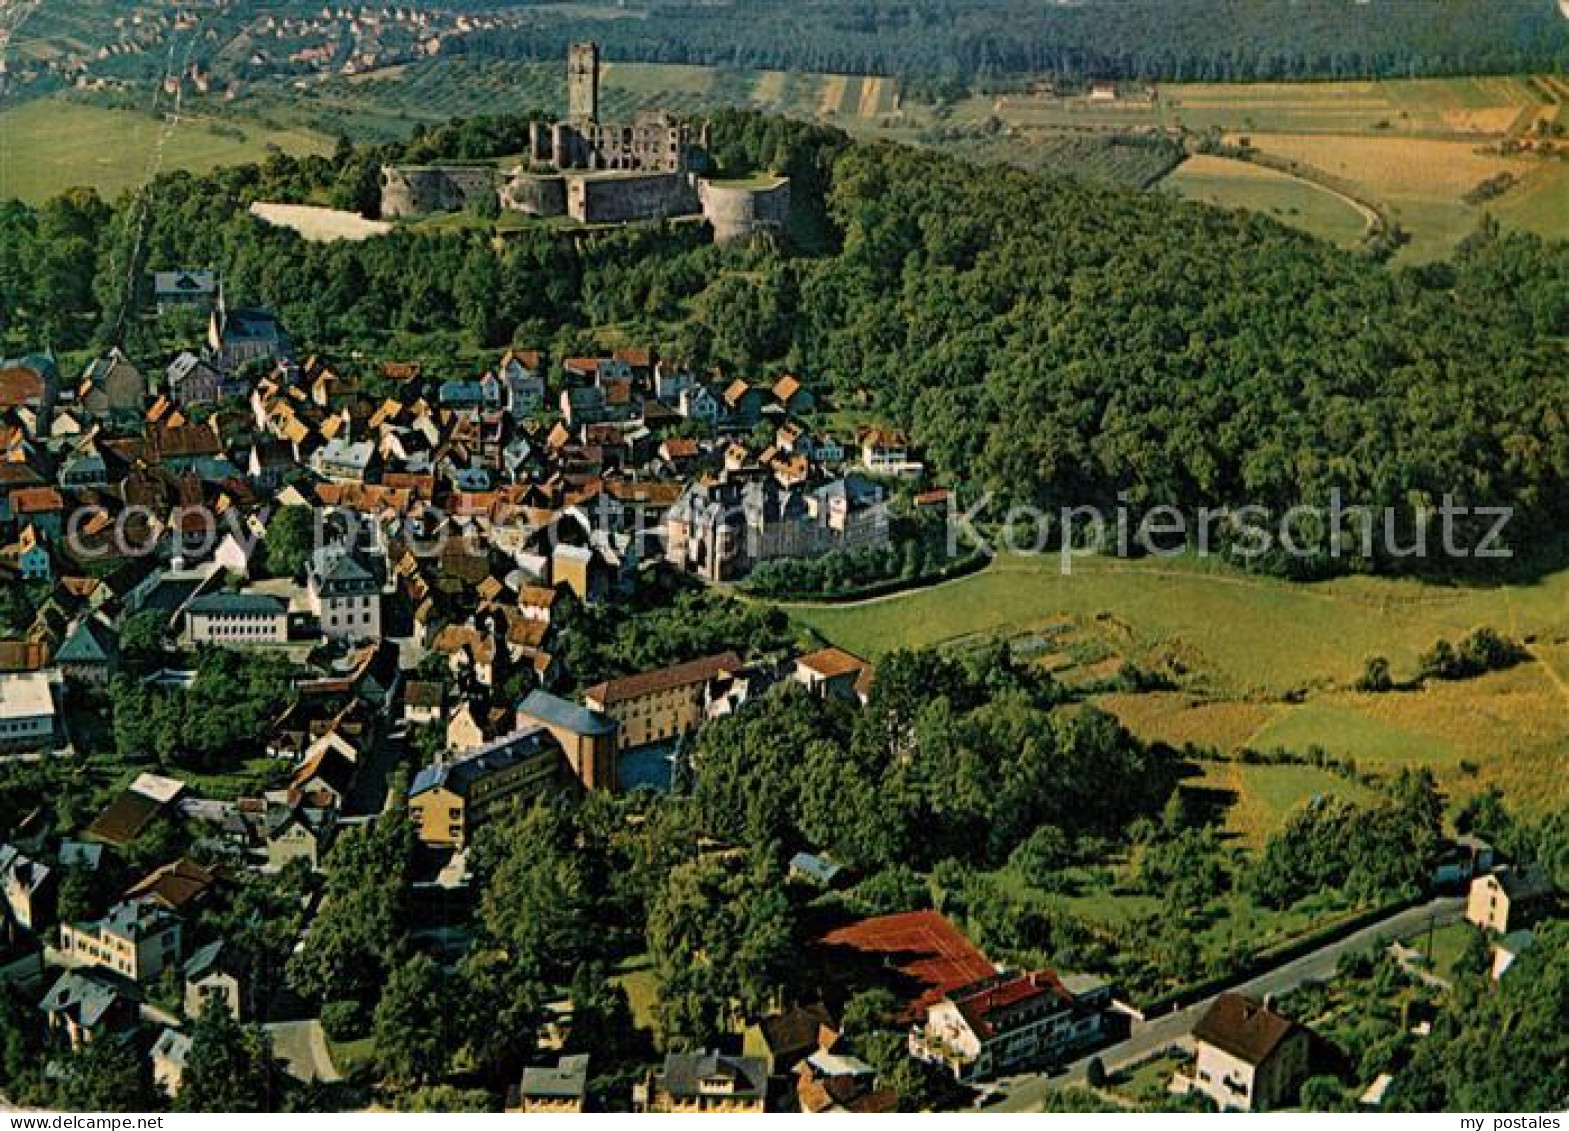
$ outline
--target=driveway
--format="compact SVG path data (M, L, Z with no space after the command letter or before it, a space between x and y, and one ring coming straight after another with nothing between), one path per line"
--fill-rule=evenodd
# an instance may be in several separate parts
M1109 1073L1127 1067L1176 1044L1188 1048L1190 1031L1220 994L1216 994L1178 1011L1146 1022L1133 1021L1129 1038L1068 1065L1065 1070L1049 1077L1036 1073L999 1080L1004 1097L984 1110L999 1112L1024 1112L1040 1110L1046 1091L1063 1083L1082 1082L1088 1062L1098 1056ZM1333 978L1341 955L1385 944L1432 924L1441 925L1460 920L1464 910L1465 897L1443 897L1398 913L1235 986L1231 990L1259 999L1281 995L1306 983Z

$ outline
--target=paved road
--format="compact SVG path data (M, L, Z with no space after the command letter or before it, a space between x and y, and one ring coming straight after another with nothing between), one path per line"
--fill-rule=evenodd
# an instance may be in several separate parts
M1234 988L1256 998L1282 994L1311 981L1324 981L1334 976L1340 956L1418 932L1436 919L1438 925L1456 921L1463 915L1465 897L1444 897L1399 913L1262 974ZM1193 1027L1218 994L1176 1012L1142 1023L1135 1020L1129 1038L1097 1053L1108 1072L1139 1062L1172 1045L1185 1045ZM1039 1111L1046 1090L1072 1080L1081 1080L1091 1057L1085 1057L1053 1076L1032 1074L1000 1080L1003 1098L985 1110L1001 1112Z

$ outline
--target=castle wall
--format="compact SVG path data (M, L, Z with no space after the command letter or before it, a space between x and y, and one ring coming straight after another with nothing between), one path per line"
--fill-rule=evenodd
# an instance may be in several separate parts
M494 168L466 166L383 166L381 173L381 215L388 219L462 210L485 195L496 193L498 173Z
M503 208L521 213L543 217L556 217L567 215L566 182L562 176L515 173L504 184L501 191L501 200Z
M704 216L713 228L716 242L722 243L746 241L765 229L782 230L788 226L791 206L790 180L781 177L774 185L759 187L735 186L704 180L698 181L698 191Z
M568 215L583 223L619 223L694 214L699 210L699 203L690 177L678 174L654 173L642 175L593 176L589 175L567 176L566 181Z

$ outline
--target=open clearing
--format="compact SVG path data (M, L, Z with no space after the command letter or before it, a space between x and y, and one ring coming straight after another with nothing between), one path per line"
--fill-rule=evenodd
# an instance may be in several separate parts
M1559 204L1557 220L1563 220L1564 199L1569 197L1569 163L1528 156L1506 156L1491 152L1478 142L1390 136L1352 137L1311 134L1253 133L1247 139L1258 151L1318 170L1354 185L1387 208L1395 220L1413 236L1406 255L1417 260L1439 257L1474 229L1483 211L1492 211L1502 220L1525 219L1532 230L1555 227L1554 210L1542 204L1526 206L1524 217L1515 214L1509 193L1482 208L1468 204L1462 198L1487 180L1505 173L1536 193L1556 194ZM1243 135L1230 135L1233 142Z
M1367 219L1350 203L1322 187L1296 177L1247 162L1210 155L1198 155L1188 159L1162 183L1186 198L1228 208L1241 208L1269 215L1342 246L1353 246L1367 234Z
M73 186L90 185L108 200L142 184L158 171L187 170L203 173L216 167L260 160L277 149L298 155L331 152L331 140L306 129L275 130L256 125L189 117L173 124L135 111L86 105L59 98L34 100L0 112L0 198L13 197L37 204Z
M269 224L294 230L307 240L314 242L361 241L390 232L393 226L390 222L369 220L353 212L323 207L265 202L255 202L249 208L250 213Z
M1067 683L1086 668L1104 675L1108 656L1167 674L1179 691L1099 695L1096 701L1145 738L1232 750L1284 748L1301 754L1315 746L1377 772L1415 764L1429 765L1456 798L1497 783L1522 804L1540 810L1569 799L1569 621L1569 570L1529 585L1458 587L1360 576L1303 586L1190 561L1136 562L1083 558L1064 576L1055 557L1002 557L984 572L927 590L853 606L787 606L792 617L835 644L869 657L902 647L973 644L996 635L1019 641ZM1414 677L1418 656L1441 637L1454 641L1482 624L1534 642L1529 662L1478 679L1380 695L1363 695L1351 689L1367 656L1388 656L1398 681ZM1239 767L1239 831L1253 838L1282 808L1278 796L1306 795L1300 781L1288 789L1273 781L1298 767ZM1274 801L1253 796L1261 781L1278 791Z

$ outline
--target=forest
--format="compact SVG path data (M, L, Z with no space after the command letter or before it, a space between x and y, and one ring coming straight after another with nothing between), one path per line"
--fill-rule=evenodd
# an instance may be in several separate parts
M657 3L648 20L575 20L571 12L544 14L527 29L467 39L459 49L487 57L558 60L571 40L592 31L614 58L646 62L897 75L915 90L965 89L1018 74L1049 74L1057 77L1220 82L1562 71L1569 46L1569 28L1550 0L1198 0L1093 0L1072 4L1044 4L1031 0L737 0L731 4Z
M715 248L699 226L647 226L571 240L541 224L495 242L482 227L400 228L367 243L309 243L246 214L253 199L359 201L393 146L223 170L204 178L174 173L114 206L81 189L42 206L0 205L0 342L7 353L120 344L150 364L163 360L168 328L145 314L148 271L208 264L222 269L230 302L269 305L310 350L414 356L456 373L509 344L560 351L593 347L595 329L613 325L719 376L764 379L793 370L827 403L854 405L908 430L939 478L965 495L1043 506L1264 506L1277 515L1298 504L1388 507L1403 524L1450 496L1457 505L1513 507L1506 546L1517 554L1555 551L1569 508L1569 380L1561 341L1569 332L1569 248L1484 224L1450 262L1395 270L1269 220L1065 179L1050 179L887 144L854 144L834 130L733 112L715 117L712 146L726 170L771 167L793 174L798 202L793 241ZM1255 564L1305 577L1354 569L1411 568L1353 537L1333 555L1321 529L1310 555ZM518 126L492 118L418 136L400 151L434 158L506 143ZM1459 532L1473 547L1493 521L1474 516ZM1450 558L1445 571L1488 564Z

